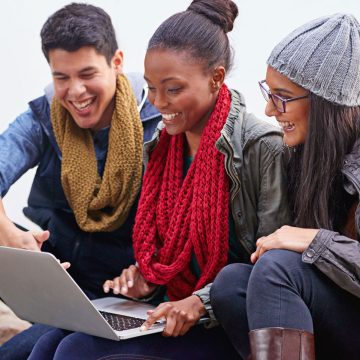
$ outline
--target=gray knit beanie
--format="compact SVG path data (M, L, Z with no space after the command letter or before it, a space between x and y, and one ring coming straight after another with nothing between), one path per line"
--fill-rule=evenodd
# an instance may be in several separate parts
M317 95L333 103L349 106L360 106L360 25L354 16L345 14L335 14L335 15L319 18L305 24L291 33L274 48L267 62L273 68L290 79L290 80Z

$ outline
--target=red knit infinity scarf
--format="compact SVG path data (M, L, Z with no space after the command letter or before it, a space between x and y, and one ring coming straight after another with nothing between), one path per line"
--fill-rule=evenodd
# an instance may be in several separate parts
M194 291L203 287L214 279L219 270L227 263L228 251L228 230L229 184L224 165L224 155L218 152L215 145L229 113L231 99L227 86L222 85L215 107L203 132L197 153L185 177L183 176L184 134L170 136L166 131L162 131L157 145L152 154L143 180L142 191L137 213L133 236L135 256L142 274L150 282L156 284L166 284L169 298L175 300L187 297ZM189 265L194 252L202 274L198 280L191 271Z

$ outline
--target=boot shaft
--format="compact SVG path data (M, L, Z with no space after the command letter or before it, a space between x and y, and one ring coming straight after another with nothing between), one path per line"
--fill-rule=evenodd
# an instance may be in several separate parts
M268 328L258 329L250 331L249 336L251 352L251 360L315 360L314 336L310 333L302 330L275 327L273 328Z

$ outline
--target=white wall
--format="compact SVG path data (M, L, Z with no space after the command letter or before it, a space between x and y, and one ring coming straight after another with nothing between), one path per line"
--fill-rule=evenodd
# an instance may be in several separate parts
M257 81L264 78L266 59L274 45L296 27L307 21L320 16L340 12L352 13L360 20L360 8L358 0L301 0L276 1L236 0L240 12L234 30L229 34L236 54L234 71L228 76L228 83L245 94L249 110L264 118L263 112L264 102L258 90ZM49 15L71 1L55 0L48 1L34 0L2 1L0 15L0 42L1 46L0 69L0 131L4 130L11 121L21 112L26 110L28 101L41 95L43 87L51 81L48 65L41 52L39 32L43 24ZM136 1L122 0L94 0L89 3L103 7L111 16L117 32L120 47L125 53L125 71L142 71L144 54L148 40L158 25L169 16L176 12L185 10L191 0L140 0ZM8 214L12 219L30 228L36 228L23 217L21 209L25 206L34 171L30 171L14 185L4 199L5 206Z

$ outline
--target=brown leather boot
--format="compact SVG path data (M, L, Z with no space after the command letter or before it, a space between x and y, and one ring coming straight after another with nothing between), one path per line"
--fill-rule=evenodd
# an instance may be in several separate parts
M303 330L291 329L276 327L271 328L265 328L253 330L249 332L249 336L251 352L250 360L315 360L314 335Z

